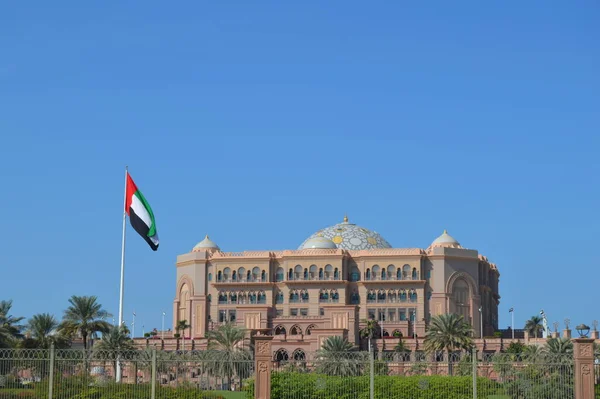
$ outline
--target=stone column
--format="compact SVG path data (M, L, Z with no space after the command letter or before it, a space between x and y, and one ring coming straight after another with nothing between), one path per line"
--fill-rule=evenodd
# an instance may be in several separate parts
M585 338L573 339L574 345L574 377L575 399L594 399L594 360L593 339Z
M271 347L272 336L258 335L254 337L255 357L255 399L270 399L271 385L272 352Z
M571 329L567 329L569 328L563 330L563 337L565 338L569 338L570 340L571 336Z

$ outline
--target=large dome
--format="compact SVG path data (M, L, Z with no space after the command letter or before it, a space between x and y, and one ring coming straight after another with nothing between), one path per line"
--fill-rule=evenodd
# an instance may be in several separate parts
M304 244L317 237L323 237L332 241L339 248L350 250L357 250L383 248L391 248L391 245L378 233L348 222L348 218L345 216L343 222L318 231L306 239L299 247L299 249L306 248Z

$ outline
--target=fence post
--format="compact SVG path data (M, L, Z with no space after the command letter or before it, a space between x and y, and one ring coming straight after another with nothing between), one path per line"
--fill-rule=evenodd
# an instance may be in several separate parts
M374 362L374 352L372 346L369 354L370 374L370 384L369 395L370 399L374 399L374 367L375 369Z
M151 399L155 399L156 394L157 366L156 350L154 347L152 350L151 371Z
M574 377L575 399L594 399L594 353L593 346L594 340L587 338L580 338L578 339L574 339Z
M53 397L53 392L54 372L54 368L55 348L54 343L51 343L50 349L49 368L49 380L48 395L48 399L52 399Z
M473 347L472 352L472 370L473 378L472 376L473 390L473 399L477 399L477 376L478 372L477 367L478 369L477 360L477 351L476 347Z
M255 352L255 390L254 395L255 399L270 399L271 395L271 375L272 361L271 348L273 336L259 335L254 336Z

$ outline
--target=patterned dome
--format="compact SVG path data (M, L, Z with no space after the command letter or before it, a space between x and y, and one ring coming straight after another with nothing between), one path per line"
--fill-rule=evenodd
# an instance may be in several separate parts
M332 241L340 248L350 250L357 250L383 248L391 248L391 245L378 233L348 222L347 215L343 222L327 228L318 231L309 237L300 245L298 249L303 249L310 240L317 237L323 237Z

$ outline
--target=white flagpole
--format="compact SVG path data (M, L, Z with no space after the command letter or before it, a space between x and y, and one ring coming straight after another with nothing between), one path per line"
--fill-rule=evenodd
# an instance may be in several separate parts
M120 282L119 312L119 318L118 323L119 329L123 324L123 310L124 288L124 277L125 255L126 231L126 213L125 208L126 204L127 186L128 168L126 165L125 172L124 197L123 211L122 232L122 246L121 259ZM121 381L121 368L120 361L117 361L116 379L117 383Z
M511 320L512 328L511 326L512 334L512 340L514 341L515 337L514 339L515 334L514 329L514 307L511 313Z
M136 314L134 310L133 314L132 329L132 336L130 337L135 338L135 320Z

